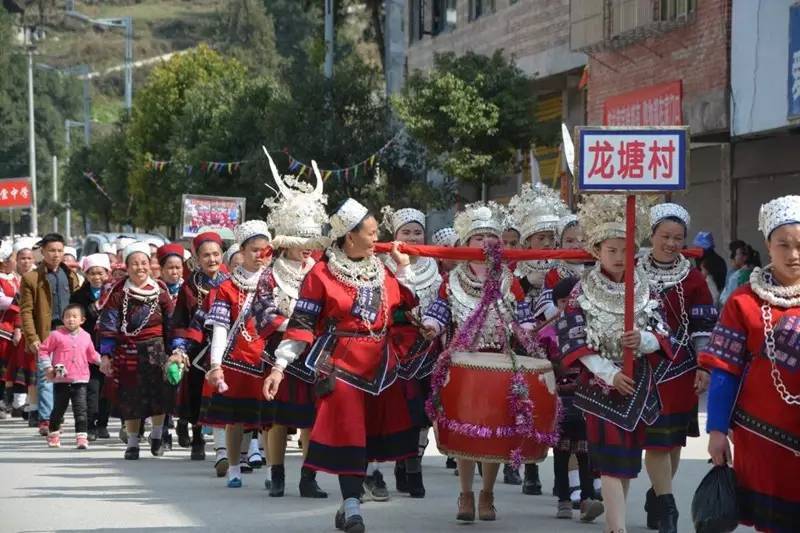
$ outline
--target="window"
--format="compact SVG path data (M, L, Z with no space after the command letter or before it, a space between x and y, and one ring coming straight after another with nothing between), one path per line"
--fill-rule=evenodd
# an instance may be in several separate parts
M410 4L409 19L409 38L411 43L421 40L426 35L435 36L455 29L457 21L457 0L412 0Z
M495 0L470 0L469 5L469 16L470 20L475 20L485 15L492 14L495 10Z
M432 33L434 36L444 32L452 31L456 28L457 18L457 11L456 6L457 0L433 0L432 5Z
M636 40L645 38L668 31L686 23L695 10L696 0L570 0L570 41L572 49L586 51L611 47L623 47Z

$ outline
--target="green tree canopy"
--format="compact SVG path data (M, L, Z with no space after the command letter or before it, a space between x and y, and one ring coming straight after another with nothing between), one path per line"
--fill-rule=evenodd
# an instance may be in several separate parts
M472 183L493 183L513 173L517 151L528 148L532 143L548 138L555 134L554 126L537 124L534 117L536 99L532 81L499 51L490 57L469 52L457 57L452 53L436 55L434 69L429 73L415 72L409 79L404 93L393 99L394 109L413 137L427 148L432 165L453 178Z

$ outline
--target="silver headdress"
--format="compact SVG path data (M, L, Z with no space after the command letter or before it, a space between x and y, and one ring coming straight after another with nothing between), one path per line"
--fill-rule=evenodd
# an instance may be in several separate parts
M265 199L264 205L269 211L266 221L268 226L276 233L272 243L275 248L286 247L324 247L325 243L321 243L322 228L329 220L325 210L327 198L323 191L323 181L316 162L311 161L316 181L314 186L299 180L294 176L281 176L266 148L262 147L268 159L270 168L278 190L276 196Z
M759 229L767 240L775 229L783 225L795 223L800 223L800 196L796 195L787 195L770 201L762 205L759 211Z

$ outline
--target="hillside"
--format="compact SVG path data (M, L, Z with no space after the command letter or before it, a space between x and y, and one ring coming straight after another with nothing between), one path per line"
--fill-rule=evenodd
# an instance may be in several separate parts
M99 75L92 80L92 114L94 120L103 124L112 124L122 108L123 76L121 67L124 57L124 30L103 28L65 15L64 2L55 2L56 8L47 12L47 36L38 43L39 61L55 66L69 66L86 63ZM203 41L214 43L215 21L225 4L224 0L119 0L99 2L74 1L76 11L94 19L132 16L134 26L134 62L193 47ZM137 66L134 72L134 90L144 82L151 65Z

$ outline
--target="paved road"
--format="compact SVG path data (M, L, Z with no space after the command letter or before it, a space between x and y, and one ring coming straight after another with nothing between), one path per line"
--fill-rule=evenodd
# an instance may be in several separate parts
M290 455L287 460L288 495L280 499L269 498L263 488L264 470L245 476L242 489L226 489L224 482L213 475L211 454L205 463L189 462L187 450L177 449L163 458L153 458L143 450L142 459L137 462L123 461L123 446L116 438L95 443L89 451L73 450L71 425L67 426L64 449L47 449L45 441L19 419L0 421L0 532L88 531L103 532L236 532L265 531L275 526L284 532L333 532L333 515L338 505L338 483L333 476L320 475L319 482L332 496L329 500L314 501L298 498L296 484L299 474L300 454L295 444L290 442ZM461 525L454 520L457 480L452 471L444 469L444 460L431 446L425 459L425 482L428 495L423 501L393 494L389 503L366 503L362 509L371 532L477 531L498 532L529 531L556 528L561 532L601 532L602 526L555 519L555 500L550 496L531 497L522 495L518 486L497 485L496 497L499 518L498 522ZM693 491L706 471L704 439L695 439L686 451L675 491L681 513L680 531L692 531L689 509ZM629 516L630 531L644 531L643 497L649 483L641 476L632 486ZM553 486L552 460L548 459L541 468L544 487ZM387 464L383 469L391 488L394 476Z

